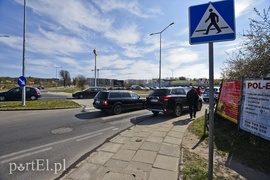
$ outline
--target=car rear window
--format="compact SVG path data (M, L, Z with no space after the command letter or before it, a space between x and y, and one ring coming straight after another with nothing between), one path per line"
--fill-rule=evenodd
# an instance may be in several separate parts
M157 89L155 90L149 95L154 96L166 96L168 94L169 90L167 89Z
M106 100L108 96L108 92L100 92L97 94L97 98L101 100Z
M186 93L184 89L182 88L176 88L171 90L171 94L180 95L186 95Z

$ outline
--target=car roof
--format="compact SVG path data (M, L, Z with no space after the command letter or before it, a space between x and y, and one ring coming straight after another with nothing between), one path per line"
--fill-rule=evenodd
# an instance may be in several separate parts
M100 92L120 92L118 93L125 92L130 92L135 93L135 92L127 90L104 90Z

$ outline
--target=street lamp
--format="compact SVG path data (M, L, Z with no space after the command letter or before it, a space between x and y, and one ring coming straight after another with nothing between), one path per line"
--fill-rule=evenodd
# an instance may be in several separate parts
M97 76L96 78L97 74L97 70L96 63L96 58L98 54L97 50L95 49L94 48L93 52L95 56L95 87L97 87Z
M159 70L159 89L161 86L161 36L162 32L163 32L170 26L174 24L174 22L171 23L165 28L161 31L160 32L152 33L151 32L150 36L157 34L161 35L160 36L160 55Z
M24 0L24 12L23 27L23 55L22 70L22 76L26 77L25 76L25 51L26 35L26 0ZM26 104L26 89L24 85L22 88L22 106L25 106Z

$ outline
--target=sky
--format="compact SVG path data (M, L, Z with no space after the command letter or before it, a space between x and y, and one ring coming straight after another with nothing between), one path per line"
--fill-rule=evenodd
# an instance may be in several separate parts
M173 77L202 78L209 78L209 66L208 43L192 45L189 42L189 8L210 2L205 0L26 0L26 9L25 58L23 58L23 40L24 0L0 0L0 76L18 77L23 75L23 59L25 63L25 77L54 78L59 77L59 70L65 70L70 73L71 79L81 74L87 78L95 78L95 64L98 70L97 78L110 78L123 80L130 79L150 79L159 77L160 45L161 39L161 78ZM230 59L230 54L238 48L242 38L240 34L249 29L249 18L257 19L258 17L253 9L257 9L261 12L270 5L270 0L235 0L235 13L236 39L232 41L214 42L214 79L220 78L225 59ZM162 32L160 40L160 34L150 35L152 33L160 32L173 22L175 23ZM98 53L95 62L94 48Z

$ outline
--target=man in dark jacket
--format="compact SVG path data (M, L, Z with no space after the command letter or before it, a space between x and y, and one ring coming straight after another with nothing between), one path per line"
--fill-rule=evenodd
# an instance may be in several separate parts
M196 87L193 87L188 91L187 96L187 101L189 106L189 110L190 118L192 118L192 114L195 119L196 117L196 116L198 101L199 97L197 92L195 88Z

